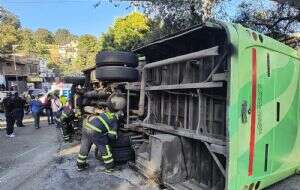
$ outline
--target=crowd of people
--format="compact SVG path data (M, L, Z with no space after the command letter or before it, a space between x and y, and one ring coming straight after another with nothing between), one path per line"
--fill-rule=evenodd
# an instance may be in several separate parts
M79 172L88 168L87 158L91 148L92 144L96 145L102 158L107 172L112 172L114 167L114 161L110 145L113 142L118 138L117 132L119 127L118 122L123 109L125 108L126 103L126 99L117 93L107 92L105 86L98 81L93 84L93 89L88 91L80 88L80 86L74 86L69 101L65 96L60 96L59 91L54 91L53 95L50 92L42 102L42 94L35 97L32 96L29 105L34 121L34 127L39 130L40 126L40 117L43 110L47 113L49 125L56 124L56 127L61 128L63 138L65 142L72 142L72 135L75 133L72 124L76 117L81 125L81 145L77 160L77 168ZM14 125L16 121L18 127L24 127L22 122L24 115L24 108L26 101L20 97L18 93L13 94L15 95L10 94L3 100L7 125L7 136L11 138L15 137L14 130Z
M24 109L26 102L23 98L21 98L17 92L15 94L9 93L8 94L6 98L4 98L3 103L7 125L6 130L8 138L9 137L15 137L14 130L14 126L16 122L17 126L18 127L25 127L25 126L22 121L23 121L24 115Z
M9 92L6 98L4 98L3 103L7 126L6 127L7 137L11 138L15 137L14 128L15 123L17 127L26 127L23 123L25 112L25 107L29 105L29 111L30 109L34 122L34 127L39 130L40 126L40 116L44 113L46 113L49 125L55 124L55 118L57 114L67 103L67 97L59 95L59 91L54 91L54 93L49 93L45 98L43 102L42 100L43 94L39 94L35 96L31 95L29 99L26 97L21 97L18 92L13 94Z

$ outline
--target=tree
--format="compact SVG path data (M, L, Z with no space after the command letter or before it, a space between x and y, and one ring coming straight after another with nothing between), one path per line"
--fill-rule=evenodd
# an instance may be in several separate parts
M131 5L136 6L140 6L144 11L146 15L154 21L152 24L154 28L159 28L159 30L154 30L150 32L157 32L149 36L160 36L176 32L187 28L197 24L200 24L209 19L213 17L213 12L215 7L225 0L111 0L111 2L118 3L116 2L124 1L131 2ZM96 7L101 5L101 0L95 5Z
M21 52L27 55L29 55L35 53L36 47L36 41L35 43L33 32L29 29L24 28L24 29L19 30L20 39L19 44L19 48Z
M54 39L51 32L46 29L40 28L36 30L34 34L34 37L36 41L41 43L48 44L52 44L54 41Z
M5 24L1 23L0 26L0 53L12 53L12 45L16 44L18 41L18 34L17 30L14 26L9 24Z
M234 20L235 22L240 23L245 26L260 32L268 35L276 39L283 35L287 35L292 33L300 29L299 20L300 22L300 11L292 7L285 3L277 4L279 3L272 3L268 6L261 6L263 1L259 0L252 1L244 0L239 6L239 10Z
M54 40L56 44L61 45L65 45L71 42L73 38L73 35L68 31L70 30L64 29L59 29L55 32L54 36Z
M122 50L127 51L132 49L141 43L145 36L150 30L150 25L149 20L146 16L141 13L135 12L134 12L126 16L118 18L113 25L109 29L107 33L103 34L100 38L100 46L105 50L113 50L111 49Z
M99 41L99 46L100 46L102 50L106 50L111 51L115 49L114 40L113 30L111 26L106 33L101 34Z
M15 27L17 29L21 27L21 24L19 18L15 15L6 9L4 7L0 6L0 23L2 24L6 24L11 25Z
M0 53L11 53L12 51L12 45L16 44L17 43L19 38L18 33L18 29L20 26L20 22L18 18L12 13L10 12L6 9L0 6Z
M142 14L137 12L134 12L123 18L118 18L115 22L113 29L113 31L114 41L117 49L124 50L130 50L140 44L143 39L144 35L148 33L150 29L149 25L149 21L147 17L146 16Z
M78 53L77 58L74 64L78 66L80 67L78 68L82 68L94 65L95 63L95 58L96 54L99 50L100 49L97 42L97 38L94 36L87 34L86 35L80 36L78 40L78 44L77 49L78 47ZM77 68L79 67L74 67Z

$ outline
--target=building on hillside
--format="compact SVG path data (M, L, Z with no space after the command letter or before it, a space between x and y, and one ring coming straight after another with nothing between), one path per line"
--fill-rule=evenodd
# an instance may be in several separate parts
M59 50L58 50L60 57L60 61L63 63L68 64L72 62L77 56L78 50L77 45L78 47L78 41L77 41L74 40L69 43L61 46L59 46Z
M41 59L39 62L40 76L41 77L43 78L43 82L47 82L50 83L54 81L54 79L56 76L53 70L54 69L49 69L47 65L48 65L48 61L46 60Z
M27 57L16 55L15 57L12 55L0 55L0 83L1 85L5 85L6 90L18 90L19 92L23 92L27 90L28 90L28 83L30 84L31 82L36 89L40 86L43 81L41 77L38 75L40 74L39 67L39 62L34 58Z

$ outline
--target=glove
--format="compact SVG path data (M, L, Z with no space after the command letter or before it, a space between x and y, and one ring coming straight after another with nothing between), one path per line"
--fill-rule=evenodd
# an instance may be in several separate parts
M123 119L125 114L124 113L123 111L119 111L115 114L118 120L119 120Z
M110 131L107 133L109 140L114 141L118 140L117 139L117 135L116 131Z

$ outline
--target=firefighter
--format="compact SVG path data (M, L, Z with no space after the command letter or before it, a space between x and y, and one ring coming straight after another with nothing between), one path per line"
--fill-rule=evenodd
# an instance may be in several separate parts
M121 99L115 98L111 98L108 106L104 112L100 111L102 110L95 109L95 114L91 115L84 120L83 125L81 143L80 151L77 159L77 163L78 171L81 171L85 169L90 165L86 162L89 152L93 143L96 145L101 153L102 158L104 163L106 172L112 172L114 168L114 161L110 145L110 143L117 139L117 133L119 114L117 114L118 111L124 109L126 102L125 98L122 97Z
M72 127L72 122L75 118L75 113L72 109L70 104L69 106L67 103L67 105L63 107L59 114L58 118L60 127L62 130L63 138L65 142L72 142L72 136L74 132L73 125Z
M62 95L59 97L59 100L62 106L66 106L68 102L68 100L66 96Z

